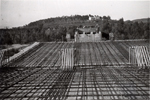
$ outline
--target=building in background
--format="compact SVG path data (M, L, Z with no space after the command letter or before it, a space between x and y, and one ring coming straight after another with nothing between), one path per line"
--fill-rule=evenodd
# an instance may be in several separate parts
M66 33L66 38L67 42L71 41L71 35L68 33Z
M89 15L89 19L90 21L95 20L99 20L100 18L100 16L96 15L95 16Z
M114 35L111 31L111 33L109 33L109 40L113 41L114 39Z
M88 27L90 28L83 27L85 28L77 28L77 32L76 30L75 34L74 38L75 36L75 42L97 42L102 40L102 36L101 33L97 27L92 28L94 27Z

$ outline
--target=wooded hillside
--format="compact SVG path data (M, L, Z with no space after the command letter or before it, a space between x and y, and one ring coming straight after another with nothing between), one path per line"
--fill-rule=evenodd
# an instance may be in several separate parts
M102 32L109 33L109 32L113 32L115 35L115 39L148 39L149 37L149 21L145 22L141 21L124 21L124 19L122 18L118 20L112 20L110 16L102 16L104 17L99 16L99 19L95 20L89 20L89 15L84 15L83 16L79 15L76 15L72 16L64 16L60 17L52 18L45 19L29 23L28 25L22 27L18 27L9 29L0 29L0 42L1 46L2 44L25 43L30 43L36 41L65 41L66 32L67 33L71 34L71 36L72 40L74 38L74 34L77 27L90 26L98 26ZM92 15L90 15L90 16L94 16Z

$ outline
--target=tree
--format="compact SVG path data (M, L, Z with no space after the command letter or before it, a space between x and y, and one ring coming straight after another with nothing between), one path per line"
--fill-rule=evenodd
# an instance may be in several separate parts
M123 33L124 33L124 21L122 17L118 22L117 25L117 29L120 34Z
M112 29L111 25L107 19L106 19L104 20L103 21L102 28L102 32L109 33L110 33Z
M2 43L6 44L11 45L13 42L10 36L10 33L6 32L8 33L4 33L4 37L3 40L4 42Z

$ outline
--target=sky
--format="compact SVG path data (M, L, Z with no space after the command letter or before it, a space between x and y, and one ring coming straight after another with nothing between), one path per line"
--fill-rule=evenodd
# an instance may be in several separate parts
M145 0L147 1L141 0L136 1L134 0L0 0L0 15L1 13L0 20L0 28L8 28L21 26L29 24L31 22L36 21L42 19L50 18L55 17L67 16L76 15L89 15L89 14L93 15L106 16L110 16L112 20L113 19L117 19L124 18L124 20L131 20L150 17L150 0Z

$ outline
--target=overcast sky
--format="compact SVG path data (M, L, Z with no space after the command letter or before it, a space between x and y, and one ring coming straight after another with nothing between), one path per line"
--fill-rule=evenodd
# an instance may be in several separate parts
M98 0L0 0L0 14L1 12L0 20L0 28L5 27L16 27L25 25L37 20L48 18L62 16L68 16L77 14L80 15L87 15L91 14L93 15L108 16L108 15L113 19L117 19L124 18L124 20L130 20L142 18L146 18L150 16L150 0L145 1L141 0L143 1L119 0L104 0L106 1Z

